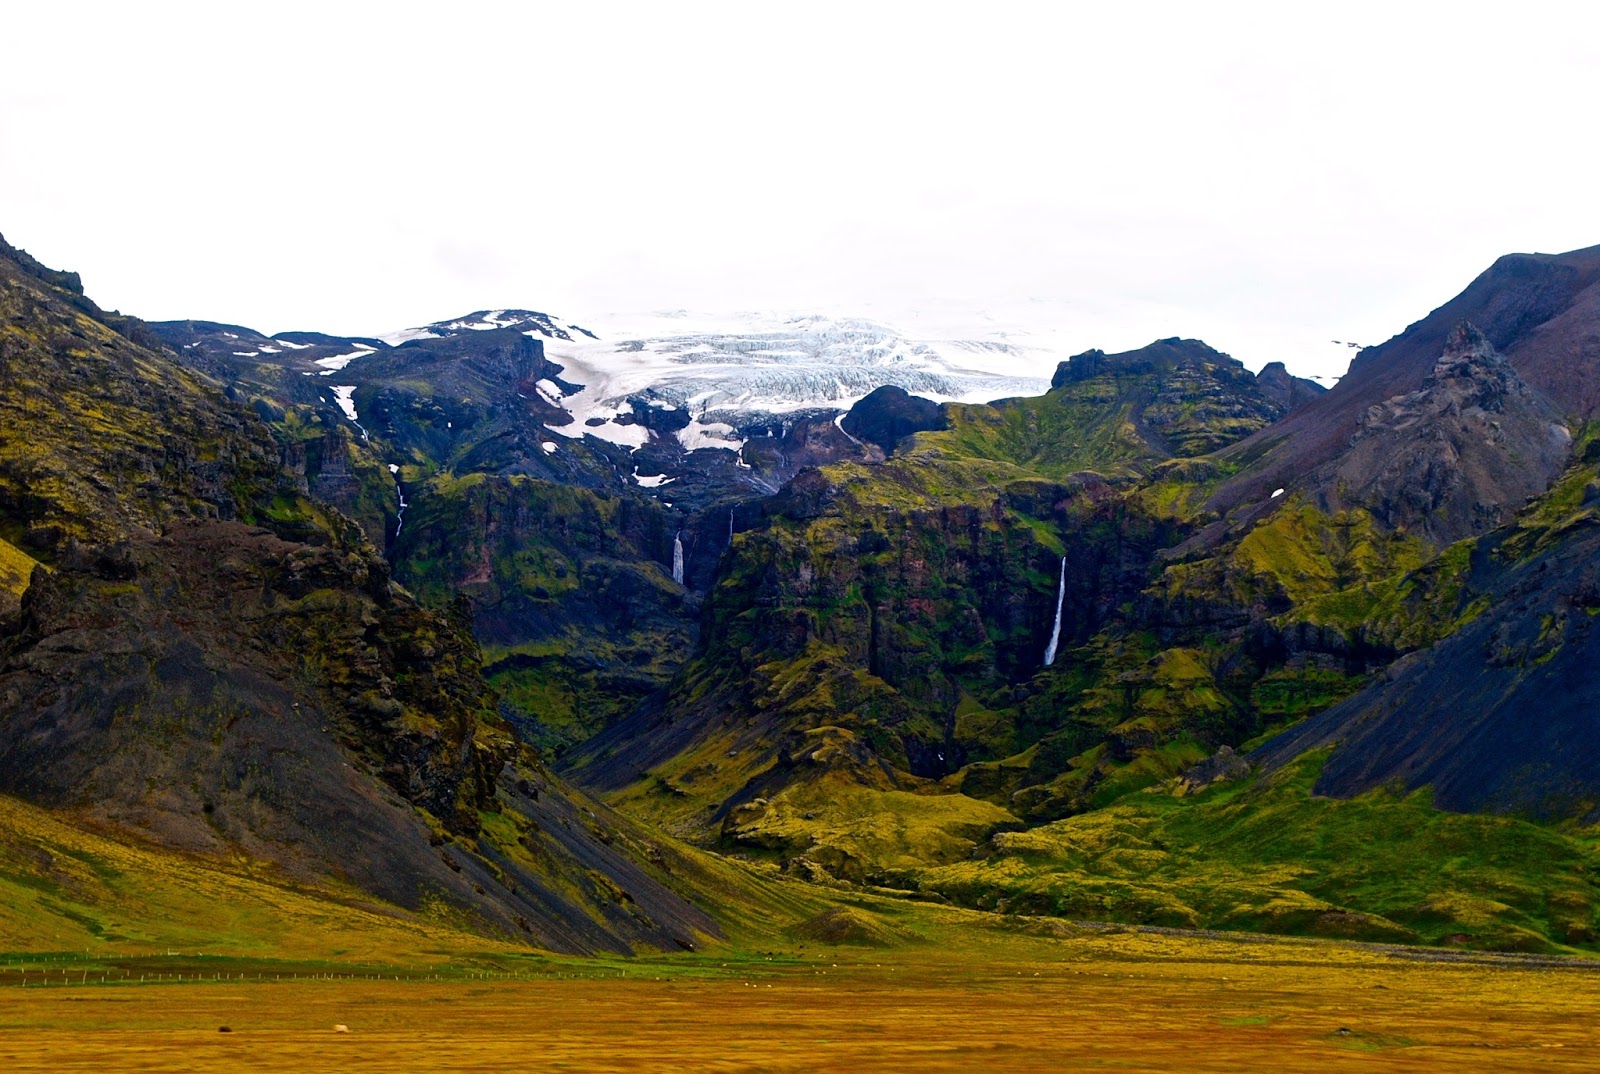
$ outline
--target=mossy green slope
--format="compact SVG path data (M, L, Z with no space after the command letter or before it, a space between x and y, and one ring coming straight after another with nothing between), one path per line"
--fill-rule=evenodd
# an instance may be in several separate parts
M908 789L948 804L918 810L970 838L970 817L1012 826L1017 816L1083 808L1090 797L1162 778L1197 760L1239 722L1206 664L1148 640L1115 640L1124 611L1139 601L1154 554L1182 537L1181 516L1125 491L1170 455L1172 441L1189 451L1244 435L1277 413L1238 365L1198 344L1172 344L1152 360L1095 367L1036 400L1011 400L986 408L950 408L949 429L923 433L882 465L841 464L802 474L773 500L766 527L740 535L706 601L701 652L663 704L577 751L579 776L687 836L745 846L787 846L793 857L856 877L890 868L898 850L840 854L822 810L782 805L811 779L784 759L810 753L804 737L835 727L866 754L854 770L893 829L893 793ZM1062 648L1080 653L1105 630L1096 658L1076 655L1041 674L1062 556L1072 563L1062 604ZM1127 746L1092 754L1105 764L1074 765L1112 738ZM767 800L769 821L745 816L757 797ZM1018 792L1058 781L1073 783L1019 798ZM1195 720L1197 698L1213 720ZM1101 704L1084 700L1096 688L1107 696ZM1102 788L1106 767L1123 773Z
M474 631L484 648L487 675L502 695L505 711L534 743L555 754L615 721L669 681L694 643L694 607L660 561L663 551L669 558L673 531L665 510L641 497L569 486L525 475L476 473L459 476L443 472L412 488L413 505L394 548L398 578L425 603L441 608L461 596L471 602Z
M1313 752L1267 778L1217 784L1197 795L1181 796L1170 786L1124 797L1114 805L1030 830L993 836L976 860L926 869L906 881L976 908L1173 926L1292 933L1515 950L1593 949L1600 940L1600 886L1595 882L1600 848L1591 830L1555 830L1508 817L1456 814L1433 809L1426 791L1403 796L1381 789L1344 801L1311 794L1326 754Z
M31 555L48 559L66 540L104 540L137 529L153 532L172 519L190 517L248 517L262 513L264 494L278 486L278 458L258 421L224 404L217 388L143 347L114 327L128 322L109 318L79 293L61 286L61 278L0 242L0 499L5 537Z
M1200 456L1263 429L1286 410L1265 394L1255 378L1236 361L1196 340L1161 340L1137 351L1112 356L1093 350L1063 364L1046 396L1006 400L983 406L950 406L947 411L950 429L919 434L918 444L939 448L954 456L1008 461L1045 476L1058 477L1087 469L1113 474L1145 474L1162 459Z
M1188 382L1177 392L1204 405L1164 410L1158 367L1088 361L1044 398L948 410L948 429L920 433L883 464L830 466L798 477L768 509L768 525L741 535L707 599L701 652L666 700L579 751L577 774L621 806L702 842L778 861L791 870L880 883L946 883L968 903L1073 913L1070 892L1084 888L1083 914L1179 924L1443 941L1463 933L1487 947L1587 943L1594 894L1579 881L1590 860L1582 838L1522 823L1434 812L1427 799L1372 799L1342 812L1304 794L1315 765L1239 797L1231 815L1163 793L1222 746L1247 748L1358 692L1398 659L1466 628L1486 611L1486 591L1474 581L1480 538L1446 545L1358 506L1332 510L1297 490L1216 517L1203 508L1210 490L1251 461L1204 454L1250 432L1250 419ZM997 850L981 865L950 858L957 834L991 848L1026 847L1033 832L1093 831L1108 850L1091 865ZM1257 815L1324 834L1270 847L1204 841L1202 834ZM1465 839L1538 844L1536 853L1502 855L1493 871L1455 873L1447 850ZM1587 477L1562 480L1529 514L1579 527L1591 495ZM1358 848L1365 825L1403 824L1424 833L1363 860ZM1155 825L1182 826L1194 853L1140 856ZM1056 606L1056 568L1066 558L1059 659L1041 667ZM1318 856L1322 837L1350 851L1340 869ZM910 825L895 816L905 795L928 799ZM1559 869L1552 887L1532 875L1546 852ZM1422 880L1409 890L1399 863L1415 857ZM945 863L931 870L905 866L916 854ZM1055 910L1027 892L1061 894ZM1509 546L1548 541L1529 530ZM1172 800L1171 816L1148 803Z

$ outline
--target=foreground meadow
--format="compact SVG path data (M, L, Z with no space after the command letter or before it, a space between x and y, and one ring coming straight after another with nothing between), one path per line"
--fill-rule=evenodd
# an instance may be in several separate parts
M885 949L796 943L781 949L624 960L572 960L505 954L412 968L157 958L87 965L45 958L8 962L0 976L0 1064L10 1071L198 1071L335 1069L361 1071L1052 1071L1107 1068L1127 1071L1600 1070L1600 968L1579 962L1486 956L1456 961L1431 953L1320 942L1197 937L1117 930L1078 931L1026 923L986 928L965 915L940 912L929 918L936 938Z

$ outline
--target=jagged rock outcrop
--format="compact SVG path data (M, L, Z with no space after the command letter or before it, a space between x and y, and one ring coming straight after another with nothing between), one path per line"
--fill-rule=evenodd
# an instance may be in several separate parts
M1489 530L1550 485L1570 455L1572 437L1553 406L1524 383L1513 367L1475 327L1464 323L1456 327L1427 378L1417 390L1373 404L1365 412L1347 450L1299 482L1326 511L1363 507L1385 527L1422 534L1438 546Z
M1600 413L1600 246L1558 254L1511 254L1500 258L1460 294L1385 343L1359 351L1346 376L1326 394L1227 450L1223 459L1248 464L1214 493L1208 506L1225 513L1258 502L1343 453L1372 403L1417 391L1428 377L1455 327L1464 321L1475 324L1530 388L1552 402L1564 422L1584 421Z

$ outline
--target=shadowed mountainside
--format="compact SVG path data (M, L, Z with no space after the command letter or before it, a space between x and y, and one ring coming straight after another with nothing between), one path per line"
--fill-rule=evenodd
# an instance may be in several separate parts
M559 950L623 950L639 944L672 949L718 932L711 918L668 888L670 855L624 821L570 795L498 717L463 618L426 611L389 581L387 565L351 521L301 495L266 428L206 381L135 341L149 335L137 322L103 313L74 289L76 278L50 272L10 247L0 247L0 327L7 419L0 427L0 533L37 563L6 622L0 647L0 790L192 852L260 857L294 874L342 880L413 911L459 915L483 928Z
M1347 797L1389 784L1429 789L1438 807L1461 811L1511 812L1540 817L1600 819L1600 726L1593 717L1600 700L1600 632L1594 627L1600 607L1600 442L1590 441L1584 458L1517 521L1453 550L1465 567L1462 577L1451 580L1445 611L1466 621L1450 636L1394 665L1374 685L1265 744L1254 758L1271 770L1310 750L1336 744L1315 785L1316 793Z

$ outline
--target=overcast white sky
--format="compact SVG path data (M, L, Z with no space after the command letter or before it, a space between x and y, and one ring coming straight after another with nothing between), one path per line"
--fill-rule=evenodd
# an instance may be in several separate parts
M488 307L529 307L596 324L611 310L784 308L879 314L938 303L1052 320L1066 349L1134 347L1160 335L1199 336L1255 366L1277 357L1306 372L1340 372L1349 355L1327 341L1378 342L1451 296L1501 253L1600 244L1600 143L1594 135L1600 4L871 4L609 4L574 0L559 4L31 4L0 0L0 232L50 265L78 269L97 302L151 319L200 317L262 328L370 334Z

